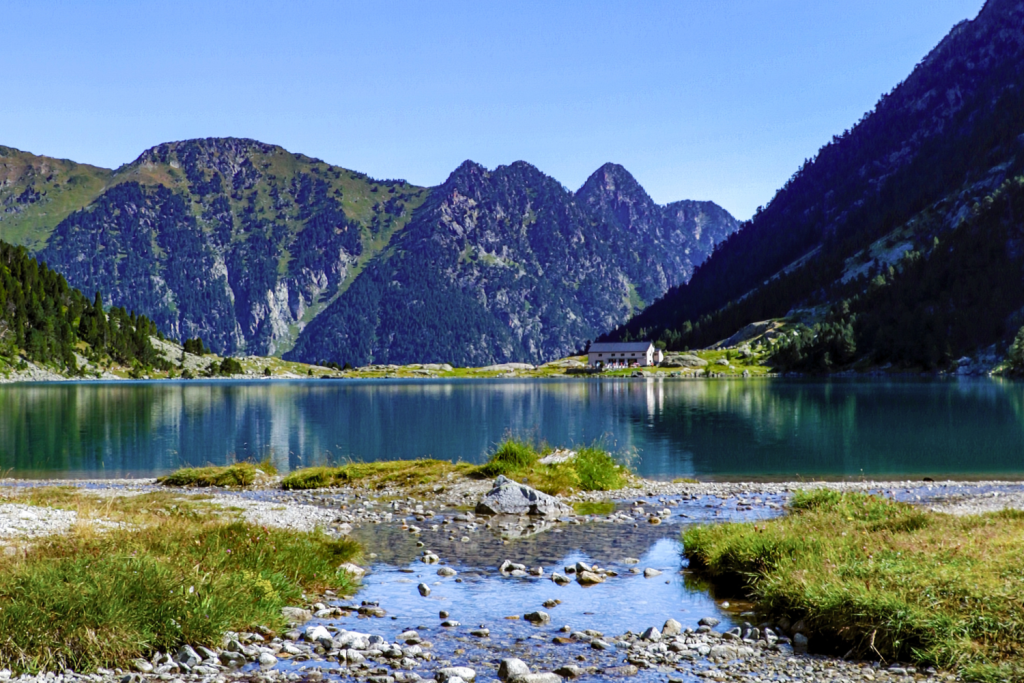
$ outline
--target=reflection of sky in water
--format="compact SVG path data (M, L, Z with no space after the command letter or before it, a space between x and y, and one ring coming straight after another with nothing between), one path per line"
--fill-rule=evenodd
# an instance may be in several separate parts
M726 630L744 619L724 610L684 573L680 534L685 524L710 520L762 520L780 513L759 505L751 510L739 510L740 499L699 498L688 500L646 497L638 500L649 510L669 509L668 521L660 525L597 522L564 526L504 544L489 529L453 529L443 523L437 532L427 530L417 535L397 530L397 525L366 525L357 533L367 552L380 552L358 595L348 605L374 601L387 611L387 618L362 619L352 616L330 622L339 628L377 634L392 640L405 630L414 629L434 644L434 656L476 668L481 679L490 681L501 657L521 657L537 670L551 670L568 662L600 668L622 664L626 653L618 648L600 653L581 641L562 646L552 645L552 637L568 635L559 630L568 625L572 631L597 630L610 639L631 631L639 633L651 626L661 627L671 617L686 627L696 628L701 617L713 616L723 620L715 629ZM551 573L580 561L619 572L601 584L584 588L575 582L560 587L550 580ZM502 576L495 568L505 559L532 567L543 563L544 578ZM442 560L459 572L457 577L438 577L438 564L428 565L414 559L427 549L437 552ZM522 616L538 610L550 614L550 624L531 626ZM651 668L632 680L664 683L664 673ZM629 569L659 569L663 574L650 578L630 573ZM441 627L441 610L460 625L452 628ZM491 633L487 639L471 637L470 630L483 627ZM688 670L672 674L687 681L698 679ZM422 597L416 587L423 582L431 588L430 596ZM468 542L446 542L449 535L455 536L468 535ZM763 499L779 504L784 498L772 495ZM545 601L560 599L558 606L544 607ZM635 564L625 564L627 556L640 560ZM429 665L418 673L429 676ZM285 669L304 664L283 664ZM597 674L592 680L609 680ZM420 539L425 547L414 545Z
M480 462L490 447L509 432L564 446L602 439L611 450L634 454L637 471L648 477L751 478L980 475L1016 476L1024 473L1024 385L997 380L895 381L866 379L824 381L742 380L681 381L659 380L491 381L354 381L119 383L0 386L0 467L21 475L147 476L186 464L224 463L234 459L271 458L281 470L333 461L427 457Z
M617 562L600 565L620 572L605 583L585 588L576 583L560 587L549 579L551 571L563 572L563 567L581 561L589 564L596 560L577 550L568 550L557 567L545 567L545 578L512 578L489 572L474 571L453 563L464 583L436 575L437 565L412 564L415 574L405 574L380 565L366 578L359 600L379 600L402 625L437 624L439 610L446 610L466 627L474 627L481 623L493 630L504 618L542 609L552 617L551 631L568 624L575 630L594 629L610 635L632 630L638 632L652 625L660 626L670 617L696 629L698 618L711 614L724 618L707 594L685 586L681 573L681 545L672 539L660 539L641 556L638 567L660 569L664 574L649 579L628 573L629 566ZM430 597L421 598L416 587L421 581L431 587ZM553 608L542 607L548 599L559 599L563 603Z

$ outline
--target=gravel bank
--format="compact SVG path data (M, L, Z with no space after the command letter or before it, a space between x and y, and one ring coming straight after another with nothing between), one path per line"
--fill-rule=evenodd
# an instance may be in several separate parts
M228 634L222 648L208 651L177 652L160 653L131 671L104 671L85 677L69 672L21 678L26 683L58 683L82 681L130 683L182 680L224 683L231 681L315 681L337 677L381 683L411 683L422 678L455 683L450 667L468 667L478 682L495 680L501 659L520 656L534 676L509 683L553 683L574 678L669 683L703 680L879 681L938 681L954 679L945 673L806 655L796 634L770 624L745 624L736 631L708 623L650 624L648 629L615 635L557 627L557 622L534 626L524 622L482 623L476 615L460 615L466 625L445 617L448 627L435 622L398 633L387 617L390 606L326 595L300 607L314 616L309 625L326 627L327 635L310 636L303 626L285 634ZM338 535L369 528L438 552L443 560L455 557L459 547L477 547L473 562L483 572L495 572L503 540L556 533L568 542L571 530L593 535L595 522L618 538L636 537L655 528L710 519L728 512L777 515L788 493L803 488L880 492L942 512L965 515L1011 507L1024 509L1024 483L1002 481L783 482L647 483L624 491L573 495L571 501L614 502L617 510L608 515L568 516L562 521L539 521L523 517L499 522L465 512L490 488L490 483L453 479L414 496L398 488L370 491L354 488L292 492L271 488L252 491L195 490L253 523L302 531L320 527ZM74 513L16 504L0 504L0 537L34 537L67 531L75 522ZM162 488L149 479L114 482L48 482L83 486L100 496L133 495ZM462 581L463 569L457 573L437 573L451 581ZM518 596L516 577L508 580L511 600ZM551 581L546 575L525 580ZM21 486L43 484L6 481Z

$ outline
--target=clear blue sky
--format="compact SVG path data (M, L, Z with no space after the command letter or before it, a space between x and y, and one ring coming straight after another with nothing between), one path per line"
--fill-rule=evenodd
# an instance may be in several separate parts
M909 72L957 21L976 16L983 0L737 0L641 2L403 2L62 2L9 0L3 4L3 73L0 100L0 144L111 168L126 163L159 142L206 136L248 136L382 178L405 178L417 184L437 185L465 158L491 167L524 159L574 190L606 160L624 164L659 203L688 198L713 200L745 219L826 141L849 126Z

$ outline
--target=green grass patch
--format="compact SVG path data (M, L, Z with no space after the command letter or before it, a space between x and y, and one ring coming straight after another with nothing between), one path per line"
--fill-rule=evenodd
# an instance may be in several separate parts
M575 490L590 491L614 490L622 488L629 482L630 474L628 468L618 463L612 455L597 444L577 449L575 457L563 462L550 464L541 464L540 460L553 451L548 447L538 447L523 439L515 437L508 437L496 446L488 458L487 462L471 471L472 476L492 478L501 475L520 481L549 494L569 493Z
M309 489L349 485L360 485L370 488L382 488L394 485L412 487L430 485L454 475L467 473L473 467L470 465L432 459L384 461L361 463L352 463L337 467L314 467L298 470L288 475L282 482L282 488L289 490Z
M811 649L893 660L913 660L920 664L958 670L966 680L1024 681L1024 611L1020 607L1024 588L1024 514L1015 511L965 517L942 515L876 496L822 490L795 494L786 517L766 522L694 526L683 533L683 543L692 568L724 590L740 591L769 616L805 620L811 632Z
M84 520L66 536L47 537L0 559L0 666L18 672L59 671L67 667L84 673L99 667L128 669L132 659L175 649L183 644L216 646L226 630L248 631L261 626L277 631L285 629L280 607L302 603L303 592L328 589L350 592L356 588L353 579L338 566L357 557L359 546L349 539L334 540L325 535L256 527L165 493L109 500L62 490L38 491L18 499L24 502L55 503L87 513L106 512L110 518L130 521L120 528L106 529Z
M212 486L227 487L241 487L254 485L258 477L276 475L276 469L268 459L260 463L244 462L226 466L211 466L196 468L183 468L163 477L157 479L158 483L168 486L179 487L208 487Z

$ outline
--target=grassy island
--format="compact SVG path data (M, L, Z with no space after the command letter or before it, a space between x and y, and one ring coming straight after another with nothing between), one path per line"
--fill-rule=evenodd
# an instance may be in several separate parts
M504 475L550 494L564 494L576 491L603 491L621 489L629 483L632 476L627 465L620 464L611 453L596 444L572 450L538 446L519 438L509 437L496 445L483 466L432 459L356 462L334 467L313 467L298 469L280 480L280 487L286 490L298 490L345 486L379 489L385 487L422 488L457 477L476 479L490 479ZM268 463L257 464L245 462L231 465L181 469L158 479L159 483L174 487L195 486L243 487L253 485L265 476L276 473Z
M940 514L872 495L821 490L794 495L788 516L766 522L695 526L684 532L683 541L690 566L726 592L734 591L754 600L766 617L805 621L811 649L854 656L916 662L959 671L969 681L1024 681L1024 611L1020 608L1024 587L1024 512L1012 511L961 517Z

